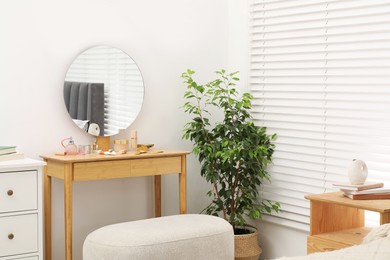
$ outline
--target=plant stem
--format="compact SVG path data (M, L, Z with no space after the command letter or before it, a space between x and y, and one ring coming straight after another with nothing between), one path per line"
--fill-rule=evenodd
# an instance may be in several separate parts
M208 143L212 143L212 140L211 140L207 130L204 122L204 118L202 112L205 110L201 108L200 100L198 93L199 95L199 91L195 91L195 94L197 101L198 114L202 123L201 122L202 131L204 132L207 139ZM218 182L214 182L214 187L215 193L218 199L218 200L222 201L221 197L219 196L218 189ZM227 213L225 208L224 205L223 206L222 210L224 219L227 220ZM214 171L216 171L216 168L215 163L214 161L213 166Z

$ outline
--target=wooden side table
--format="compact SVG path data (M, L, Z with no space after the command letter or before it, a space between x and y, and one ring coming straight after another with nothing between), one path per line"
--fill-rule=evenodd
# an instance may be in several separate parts
M365 210L377 212L380 214L380 224L390 223L390 200L353 200L343 196L342 192L327 193L305 196L305 198L310 200L310 234L307 241L307 253L330 251L347 247L361 243L364 237L371 229L365 226L364 215Z

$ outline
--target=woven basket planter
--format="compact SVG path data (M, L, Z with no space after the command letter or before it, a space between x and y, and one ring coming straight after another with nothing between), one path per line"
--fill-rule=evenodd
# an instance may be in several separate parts
M258 244L258 234L257 229L251 226L246 226L245 229L247 229L251 231L252 232L248 234L236 235L234 236L235 252L235 260L258 260L262 250Z

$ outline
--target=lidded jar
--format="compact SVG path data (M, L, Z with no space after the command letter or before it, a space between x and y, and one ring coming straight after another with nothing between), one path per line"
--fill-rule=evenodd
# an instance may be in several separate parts
M126 139L117 139L119 140L114 140L114 151L118 152L119 151L126 151L127 153L129 146L129 141Z

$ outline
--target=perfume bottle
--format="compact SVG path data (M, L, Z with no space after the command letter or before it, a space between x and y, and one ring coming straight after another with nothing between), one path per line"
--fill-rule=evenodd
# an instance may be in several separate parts
M137 151L137 132L136 130L132 130L131 133L130 137L131 143L131 150L133 151Z
M96 138L94 138L94 140L92 144L91 145L91 152L94 153L99 153L98 148L98 146Z
M73 140L71 136L70 138L66 138L61 141L62 146L65 148L65 151L67 155L77 155L78 153L78 149ZM66 144L63 143L66 141L68 140L68 143Z

